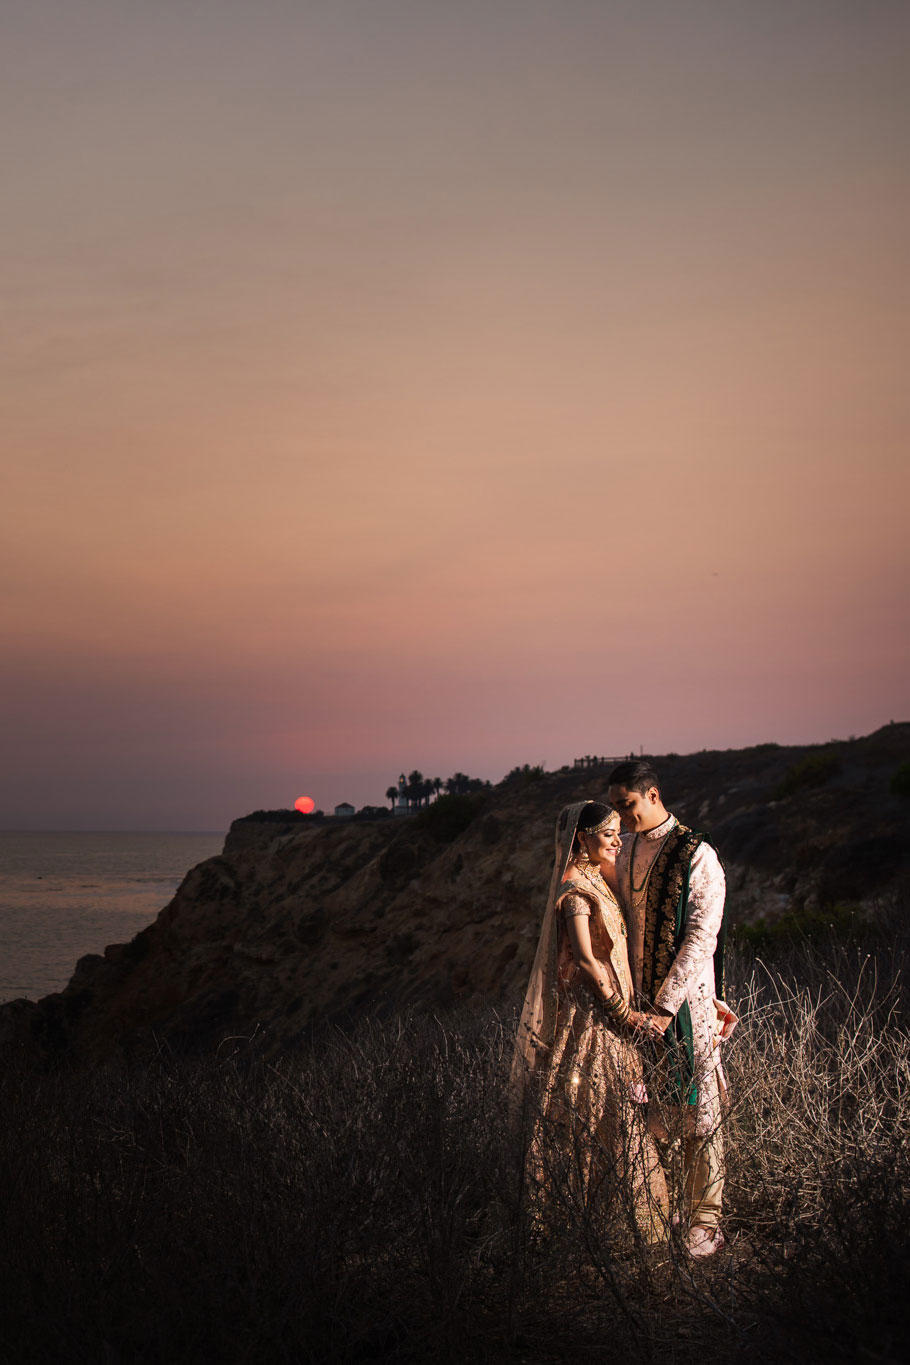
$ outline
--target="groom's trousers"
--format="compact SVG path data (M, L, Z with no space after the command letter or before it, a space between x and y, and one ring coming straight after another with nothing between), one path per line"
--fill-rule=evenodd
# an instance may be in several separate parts
M706 1137L686 1136L683 1141L684 1177L684 1205L691 1227L717 1228L720 1224L724 1178L723 1171L723 1139L720 1127Z

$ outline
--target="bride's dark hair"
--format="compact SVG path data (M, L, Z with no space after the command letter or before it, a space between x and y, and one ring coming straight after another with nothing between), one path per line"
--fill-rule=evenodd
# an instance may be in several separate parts
M577 823L574 844L575 850L579 848L577 833L586 833L598 828L617 813L611 805L592 801L586 804L579 816Z
M615 810L611 805L592 801L584 807L579 816L577 824L577 829L582 832L589 832L616 814Z

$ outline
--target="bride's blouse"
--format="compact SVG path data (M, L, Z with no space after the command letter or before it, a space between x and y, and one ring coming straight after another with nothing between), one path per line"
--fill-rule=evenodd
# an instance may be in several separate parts
M633 993L627 948L626 927L620 908L605 882L600 879L600 886L583 885L574 880L564 881L557 896L556 905L560 915L560 941L566 946L560 953L560 984L566 987L573 986L578 969L571 957L571 948L565 928L565 919L574 916L588 916L592 950L594 955L608 970L613 988L627 1003L631 1002Z

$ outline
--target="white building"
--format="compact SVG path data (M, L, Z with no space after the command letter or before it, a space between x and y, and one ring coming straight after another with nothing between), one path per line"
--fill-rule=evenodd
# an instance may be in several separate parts
M393 809L393 816L406 816L410 814L410 807L408 798L406 794L407 780L403 772L398 779L398 794Z
M352 818L356 812L356 808L350 803L344 802L335 806L334 811L334 817L343 820Z

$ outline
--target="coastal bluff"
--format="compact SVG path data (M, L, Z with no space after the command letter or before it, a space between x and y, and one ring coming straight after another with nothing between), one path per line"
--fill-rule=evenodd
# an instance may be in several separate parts
M221 854L193 868L154 922L130 942L81 959L66 989L37 1002L14 1001L0 1008L0 1037L23 1057L93 1059L165 1045L177 1050L219 1047L226 1039L250 1039L271 1055L305 1041L314 1026L419 1005L446 1011L462 1002L496 1001L508 1011L520 1000L533 957L551 866L555 815L570 800L605 798L609 766L517 775L481 794L443 799L413 817L298 824L239 819L232 825ZM749 749L655 756L668 807L684 821L710 833L726 865L731 922L751 924L845 908L865 917L910 887L910 724L891 724L869 736L814 746L762 745Z

